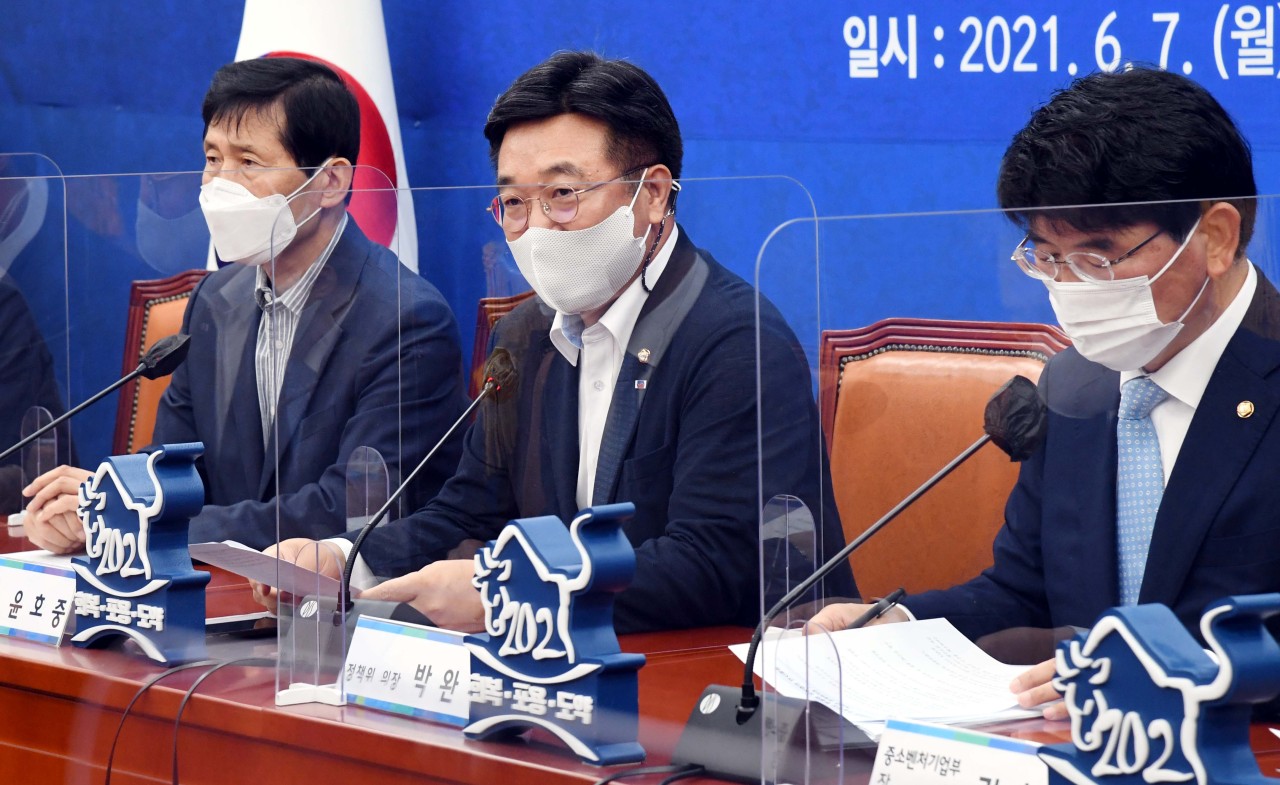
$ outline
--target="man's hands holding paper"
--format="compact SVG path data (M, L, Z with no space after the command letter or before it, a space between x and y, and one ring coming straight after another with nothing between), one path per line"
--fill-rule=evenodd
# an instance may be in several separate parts
M1019 705L1025 709L1044 705L1043 716L1050 720L1067 719L1067 711L1059 693L1055 690L1051 682L1056 672L1056 661L1051 658L1035 665L1018 676L1010 685L1010 689L1016 696ZM809 619L807 628L810 634L823 630L832 632L846 629L875 606L870 604L838 603L829 605ZM868 622L867 626L896 622L908 621L909 617L901 607L893 607L880 616Z
M340 580L345 560L339 548L334 544L302 538L286 539L277 545L264 549L264 553L336 580ZM276 588L251 579L250 584L254 600L272 612L276 612L279 600L279 593Z
M810 632L817 632L818 628L832 632L846 629L867 612L873 608L874 604L836 603L825 607L811 618L808 623ZM889 623L910 621L910 617L899 607L894 606L880 616L868 622L867 626Z
M365 599L407 603L442 627L462 631L478 631L484 628L484 610L479 593L471 584L475 564L471 559L440 560L410 574L387 581L360 594ZM265 553L334 579L341 579L345 558L338 547L331 543L299 538L284 541L266 549ZM277 589L258 581L250 580L254 601L275 612L280 597Z
M362 598L407 603L430 619L438 626L456 631L473 632L484 630L484 609L480 593L470 584L475 570L473 559L454 559L434 562L413 573L387 581L363 593Z
M1061 720L1067 718L1067 711L1063 701L1051 682L1056 672L1056 660L1049 659L1034 666L1019 676L1011 683L1010 688L1017 696L1018 704L1025 708L1032 708L1044 704L1043 715L1046 720Z

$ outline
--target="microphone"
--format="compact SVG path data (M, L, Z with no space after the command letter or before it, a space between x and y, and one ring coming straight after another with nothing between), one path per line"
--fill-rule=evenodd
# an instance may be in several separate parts
M361 530L350 549L341 577L338 597L306 596L299 605L286 633L288 642L281 647L296 654L299 671L331 675L337 682L356 624L346 624L348 616L364 616L431 625L432 621L408 604L390 601L354 600L351 595L352 572L362 544L430 460L462 424L467 421L480 403L488 397L496 402L508 397L516 388L517 372L509 351L500 347L492 352L485 366L485 382L481 391L474 400L395 490Z
M806 701L777 695L777 711L765 722L759 715L760 699L754 687L753 668L760 641L773 620L845 560L859 547L986 444L992 441L1018 463L1030 457L1043 442L1047 428L1047 411L1034 382L1020 375L1012 377L989 399L984 412L984 434L783 597L764 616L753 634L745 660L743 682L735 709L730 709L735 689L721 685L711 685L704 692L692 714L672 759L673 764L697 764L705 767L707 776L754 781L767 771L776 770L780 780L803 781L817 770L806 771L805 728L818 724L834 726L843 720L821 704L808 705ZM761 760L766 767L759 771L753 764ZM763 739L766 746L763 759L759 745ZM864 746L873 746L868 738ZM771 740L778 743L768 749Z
M372 531L386 516L389 510L434 455L461 425L469 420L476 407L490 395L496 401L500 401L514 393L518 376L512 357L507 349L499 347L494 349L485 365L485 382L483 388L474 400L391 495L360 532L354 542L343 569L338 606L345 610L352 609L351 586L351 575L361 546Z
M136 368L109 386L21 440L0 454L1 461L67 420L84 409L125 384L140 376L148 379L158 379L172 374L185 359L189 348L189 337L184 332L157 340L141 359Z

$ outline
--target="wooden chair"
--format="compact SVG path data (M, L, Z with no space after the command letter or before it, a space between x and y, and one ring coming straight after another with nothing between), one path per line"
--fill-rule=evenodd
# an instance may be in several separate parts
M1016 373L1037 381L1046 359L1069 344L1056 327L1037 324L890 319L860 329L823 332L820 363L821 406L837 505L847 541L857 536L983 433L983 411L991 393ZM1018 466L995 446L987 446L945 479L850 557L863 597L880 597L901 585L911 592L951 586L973 577L992 563L992 541L1003 520L1004 504L1017 476Z
M483 374L485 362L488 358L488 345L493 328L497 321L521 303L535 295L532 290L510 296L481 298L478 305L469 388L469 395L473 399L478 395L483 384Z
M164 279L132 282L123 359L123 374L133 371L148 348L159 339L180 332L188 299L193 289L206 274L205 270L189 270ZM120 391L112 450L115 455L129 454L151 443L159 402L169 383L169 376L157 380L136 379L123 386Z

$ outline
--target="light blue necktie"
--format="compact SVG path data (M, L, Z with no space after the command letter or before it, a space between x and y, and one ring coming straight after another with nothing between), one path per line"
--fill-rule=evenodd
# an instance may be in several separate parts
M1121 605L1133 605L1137 603L1143 579L1153 527L1164 490L1164 478L1158 438L1150 417L1151 410L1169 395L1147 376L1129 380L1122 387L1117 426L1118 464L1117 487L1117 543Z

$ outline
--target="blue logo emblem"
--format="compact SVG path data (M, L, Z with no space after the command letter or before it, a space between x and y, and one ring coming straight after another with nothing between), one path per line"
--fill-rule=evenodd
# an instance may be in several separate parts
M1052 785L1150 785L1188 782L1197 785L1256 784L1274 782L1260 774L1248 742L1252 705L1280 694L1280 647L1263 622L1280 610L1280 594L1228 597L1210 606L1201 618L1200 630L1212 653L1207 653L1165 605L1146 605L1113 609L1103 614L1088 633L1059 645L1054 686L1063 694L1071 725L1072 743L1043 748L1039 754L1048 766Z
M479 739L536 727L551 732L586 762L603 765L642 761L645 754L638 742L638 670L645 663L644 655L622 653L613 628L613 597L632 581L636 554L621 529L635 511L631 503L591 507L579 513L568 528L555 516L515 520L477 554L474 584L480 591L485 610L486 633L467 636L466 644L472 656L471 723L464 729L467 737Z
M115 637L130 637L151 658L165 664L203 658L205 614L204 589L210 578L209 573L193 570L187 546L187 523L203 507L204 488L193 462L204 451L201 443L165 445L149 453L107 458L79 490L78 514L86 535L86 555L71 560L78 580L74 606L77 630L71 641L80 647L100 646Z

